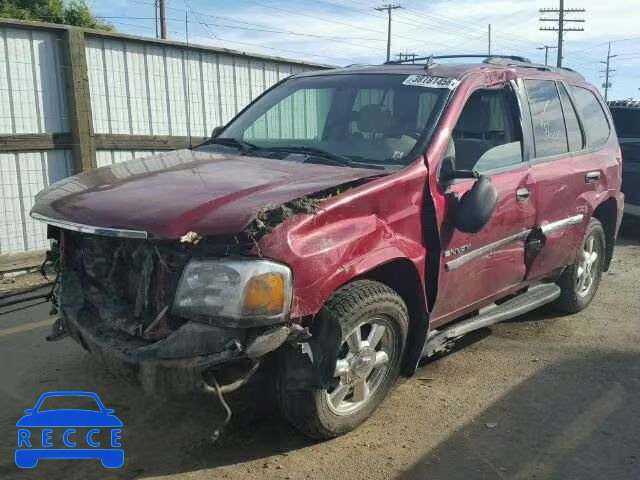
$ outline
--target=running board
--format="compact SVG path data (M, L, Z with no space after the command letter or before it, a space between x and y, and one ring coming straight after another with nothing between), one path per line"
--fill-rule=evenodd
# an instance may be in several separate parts
M422 357L428 357L440 352L446 352L452 347L453 341L472 331L518 316L533 310L558 298L561 292L560 287L553 283L532 285L527 291L498 305L493 304L480 310L479 315L452 325L441 330L435 330L431 332L422 351Z

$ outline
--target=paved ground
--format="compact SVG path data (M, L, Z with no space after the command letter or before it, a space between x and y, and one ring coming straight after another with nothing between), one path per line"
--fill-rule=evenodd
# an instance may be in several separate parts
M618 247L611 272L605 275L595 302L585 312L571 317L558 317L545 310L475 333L454 353L421 367L415 377L402 381L376 414L357 431L330 442L312 443L281 422L257 384L233 398L234 417L226 433L214 446L207 439L223 412L215 400L207 396L166 401L150 399L113 378L104 367L69 340L53 343L44 342L48 309L44 303L0 309L0 478L152 478L163 477L182 478L347 479L418 478L460 480L491 479L638 480L640 471L640 241L625 236ZM106 470L96 461L41 461L36 469L19 471L12 462L16 438L15 422L45 391L66 389L94 391L124 421L123 440L127 459L121 470Z

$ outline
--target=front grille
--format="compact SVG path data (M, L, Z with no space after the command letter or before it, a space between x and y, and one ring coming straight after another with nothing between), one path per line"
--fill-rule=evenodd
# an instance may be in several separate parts
M146 240L126 239L76 233L65 230L63 244L64 251L60 281L61 289L72 308L65 308L65 298L60 304L65 313L73 313L86 318L98 319L104 326L123 331L133 336L140 336L149 325L163 312L164 322L162 326L166 329L173 329L183 322L170 317L171 304L183 269L192 254L176 242L154 242Z

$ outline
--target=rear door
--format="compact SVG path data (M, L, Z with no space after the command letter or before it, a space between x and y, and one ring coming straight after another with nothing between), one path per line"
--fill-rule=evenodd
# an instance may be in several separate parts
M525 79L524 83L529 105L535 156L531 167L535 185L532 195L536 206L536 226L542 234L541 250L533 250L528 259L527 279L533 279L548 275L558 269L573 262L582 242L595 198L604 191L608 172L607 167L615 163L615 155L602 147L607 143L611 129L600 101L590 90L551 80Z
M471 311L509 292L521 284L525 276L524 241L528 233L534 227L535 211L529 193L531 182L528 164L524 161L520 110L514 83L506 83L498 87L477 89L469 96L453 130L452 142L455 147L455 162L458 169L474 170L489 177L499 194L498 206L488 224L478 234L469 234L458 231L453 225L457 203L462 195L473 186L474 180L457 180L452 183L439 182L433 199L443 207L437 209L442 253L436 302L432 310L432 326L436 327Z

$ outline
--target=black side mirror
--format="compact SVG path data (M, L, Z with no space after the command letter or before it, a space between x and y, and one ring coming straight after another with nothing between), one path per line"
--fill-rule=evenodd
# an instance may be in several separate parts
M222 131L225 128L222 126L217 126L212 130L211 137L212 139L216 138Z
M498 202L498 193L488 177L480 176L471 189L464 193L459 201L456 219L456 228L463 233L476 234L487 224L494 212Z
M440 172L440 177L443 181L448 182L457 179L479 178L480 176L476 171L472 170L457 170L455 166L455 156L446 156L443 160Z

